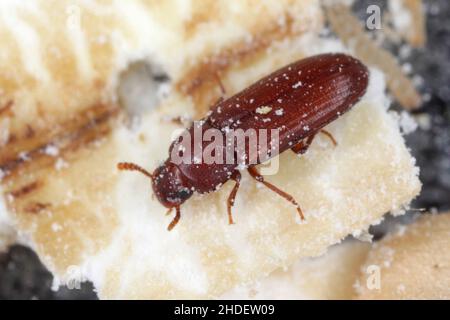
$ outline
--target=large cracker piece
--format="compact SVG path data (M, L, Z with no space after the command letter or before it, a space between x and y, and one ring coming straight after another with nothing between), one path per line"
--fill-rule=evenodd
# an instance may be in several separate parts
M338 50L340 45L313 38L309 42L286 33L280 42L253 48L251 59L245 54L219 50L215 57L226 55L232 64L194 62L186 79L174 72L174 82L181 78L179 88L156 110L141 117L139 124L131 128L113 120L121 111L111 103L102 103L102 112L81 112L75 107L72 114L88 116L79 124L67 115L72 109L62 102L56 110L43 108L44 119L50 110L52 128L60 124L62 129L39 142L29 144L38 151L22 154L24 147L17 147L17 156L6 162L7 175L3 181L7 210L20 236L33 246L45 264L60 281L69 281L84 276L93 281L101 298L203 298L216 297L234 286L261 278L277 268L290 265L298 258L323 254L328 246L338 242L349 234L356 233L379 221L386 212L406 205L420 190L417 171L401 136L396 120L387 113L382 76L373 70L369 91L363 100L350 112L328 127L338 141L338 146L334 148L324 137L318 137L306 155L300 158L289 152L280 155L280 171L267 179L295 196L301 203L307 222L300 224L293 207L266 189L259 188L245 175L234 209L236 225L227 225L226 200L233 184L228 183L218 192L202 196L195 196L182 207L184 217L172 232L165 230L171 218L164 215L166 211L150 194L149 182L144 176L116 172L117 161L132 161L153 169L166 157L175 125L162 120L167 113L186 112L197 114L202 95L201 76L219 66L227 88L231 93L243 88L261 76L290 61L312 53L311 44L325 42L322 51ZM26 117L20 110L21 100L14 100L14 109L6 111L18 117L16 127L25 130ZM39 101L33 91L28 96L18 85L6 92L18 92L32 100ZM175 46L175 42L167 40L164 48L181 48L194 42L187 40ZM91 86L78 94L93 100L85 105L91 105L100 99L90 96ZM135 47L126 44L121 53L131 55ZM217 30L225 28L234 35L234 26L217 24ZM42 100L58 91L43 90ZM287 11L292 9L287 2L277 6ZM40 141L39 128L33 128L34 136ZM10 156L8 148L2 148L6 160ZM114 10L130 10L125 4ZM170 72L170 63L160 63ZM64 125L65 121L74 124L74 128ZM193 78L199 80L193 83L185 80ZM106 91L97 88L100 96ZM112 71L101 78L108 79ZM213 28L204 33L213 34Z

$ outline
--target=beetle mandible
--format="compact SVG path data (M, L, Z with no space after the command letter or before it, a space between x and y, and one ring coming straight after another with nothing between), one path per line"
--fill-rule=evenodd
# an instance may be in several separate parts
M369 73L367 67L358 60L346 54L337 53L316 55L293 63L278 70L258 81L244 90L227 99L216 103L205 118L193 124L186 131L192 138L194 130L206 131L210 129L220 130L222 136L231 129L278 130L278 153L271 154L273 140L258 144L258 156L261 150L266 153L266 160L289 149L299 154L306 152L316 134L320 132L326 134L336 146L334 138L322 128L347 111L361 99L368 87ZM295 205L301 218L304 218L301 208L293 197L265 180L254 166L262 162L254 155L250 154L248 145L244 149L244 167L236 155L233 162L211 163L203 162L203 154L191 153L188 163L175 163L172 151L184 149L186 141L178 138L171 145L169 150L171 154L167 160L152 173L133 163L125 162L117 164L120 170L140 171L151 179L153 191L161 204L169 209L169 214L174 207L177 213L168 227L169 232L179 222L181 214L180 206L196 192L201 194L215 191L229 180L234 180L235 184L228 198L227 205L229 224L233 223L231 208L234 204L235 198L240 185L241 175L239 170L246 169L253 178ZM203 151L212 141L201 141ZM219 148L227 149L228 143L224 142ZM194 140L187 142L194 146ZM230 151L236 153L236 149Z

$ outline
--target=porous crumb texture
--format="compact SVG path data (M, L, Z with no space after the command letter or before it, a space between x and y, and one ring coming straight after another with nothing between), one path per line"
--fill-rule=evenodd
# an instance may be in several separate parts
M269 276L251 284L241 285L229 291L219 298L223 299L264 299L268 300L277 299L295 300L302 299L322 299L340 300L353 298L355 293L354 289L354 285L360 272L361 266L365 261L371 246L368 242L354 241L346 241L341 244L330 247L325 254L319 257L300 259L288 268L281 268L271 273Z

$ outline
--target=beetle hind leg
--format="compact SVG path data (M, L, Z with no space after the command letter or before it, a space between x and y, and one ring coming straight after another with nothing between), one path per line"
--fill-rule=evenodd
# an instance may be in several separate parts
M303 140L302 140L292 147L291 150L298 155L302 155L303 154L307 151L311 144L315 136L316 135L312 135L307 138Z
M337 142L333 135L329 132L327 130L321 129L320 132L321 133L328 137L334 146L336 147L338 143Z
M304 220L304 216L300 206L299 205L292 195L289 194L281 190L272 184L264 180L264 177L259 173L255 167L250 167L247 169L252 178L253 178L257 181L263 184L271 190L278 194L278 195L282 197L296 206L297 208L298 213L301 219Z
M315 136L315 134L314 134L303 140L302 140L292 147L291 150L298 155L301 155L305 153L311 145L313 140ZM329 138L333 145L336 147L338 144L336 140L332 134L326 130L322 129L319 132Z
M227 208L228 214L229 224L234 224L231 210L234 205L236 195L240 186L241 175L239 171L236 170L230 178L236 182L227 200Z

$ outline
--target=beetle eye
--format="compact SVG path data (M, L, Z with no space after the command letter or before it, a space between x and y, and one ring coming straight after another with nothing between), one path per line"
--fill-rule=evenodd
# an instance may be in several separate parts
M191 193L189 189L184 188L180 190L177 193L178 198L182 199L182 200L186 199L190 197Z

